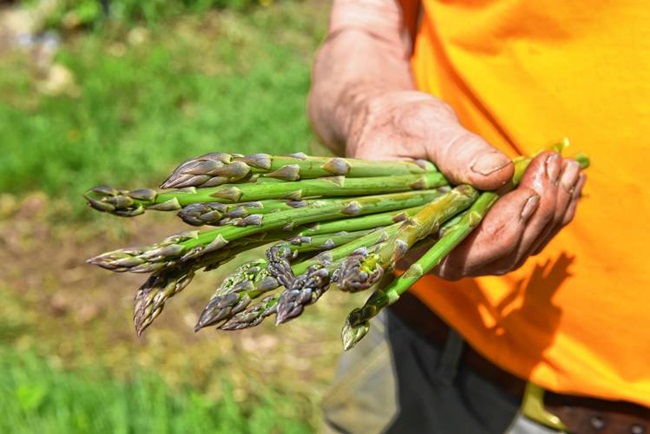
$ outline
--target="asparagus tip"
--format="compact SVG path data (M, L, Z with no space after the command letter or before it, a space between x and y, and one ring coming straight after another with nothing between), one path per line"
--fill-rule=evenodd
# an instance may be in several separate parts
M580 165L581 169L587 169L590 165L590 160L588 156L583 153L579 153L574 156L574 158Z
M276 326L287 322L301 315L304 310L304 305L308 303L308 299L311 299L311 291L294 290L284 291L278 302L275 323Z
M344 351L347 351L354 347L370 330L370 325L368 321L365 321L356 325L352 325L347 319L343 328L341 336L342 337L343 347Z

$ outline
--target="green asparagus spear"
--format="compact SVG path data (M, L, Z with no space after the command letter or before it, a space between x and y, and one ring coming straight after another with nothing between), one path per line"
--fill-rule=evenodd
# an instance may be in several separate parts
M161 188L199 187L203 188L248 180L255 174L287 181L292 181L332 176L361 177L368 177L419 174L436 171L435 166L423 160L415 161L371 161L333 157L322 157L310 156L300 153L282 156L277 156L266 154L255 154L246 156L238 154L217 153L203 155L186 161L173 171L169 178L162 183Z
M314 197L365 196L419 190L433 189L449 184L439 172L428 172L422 174L375 177L369 178L348 178L341 176L311 179L292 182L277 182L273 180L237 185L223 185L218 187L198 189L192 187L171 191L161 191L146 189L131 191L102 186L91 189L85 195L88 204L96 210L129 217L144 213L145 209L167 211L177 211L189 204L207 202L234 203L273 199L299 200L303 198Z

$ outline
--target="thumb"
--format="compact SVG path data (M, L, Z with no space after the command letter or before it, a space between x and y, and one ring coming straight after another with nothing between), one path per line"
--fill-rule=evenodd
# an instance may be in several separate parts
M495 190L501 187L511 179L514 173L514 166L510 158L505 154L489 144L479 136L468 131L455 121L447 124L443 130L439 130L435 135L435 142L427 150L429 157L438 167L445 176L454 184L469 184L481 190Z

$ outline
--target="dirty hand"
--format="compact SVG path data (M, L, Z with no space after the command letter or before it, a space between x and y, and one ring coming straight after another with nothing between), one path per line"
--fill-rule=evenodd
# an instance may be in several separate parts
M484 190L499 190L513 177L514 167L509 158L478 136L464 129L448 105L428 94L415 91L397 91L369 98L350 122L346 151L352 157L371 159L426 159L432 161L453 184L469 184ZM585 178L577 162L563 158L555 152L544 152L532 160L518 188L503 195L493 206L479 227L432 272L445 279L452 280L483 275L501 275L520 267L529 256L537 254L559 230L572 220Z

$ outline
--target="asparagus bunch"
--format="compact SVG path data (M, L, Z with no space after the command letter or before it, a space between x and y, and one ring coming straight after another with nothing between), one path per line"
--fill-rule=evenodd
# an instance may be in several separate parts
M343 349L348 350L358 343L368 332L370 328L370 319L377 315L381 309L396 302L401 295L405 292L423 276L434 268L479 225L499 196L496 192L487 191L479 193L469 209L445 227L435 245L422 256L407 268L405 272L383 288L376 289L367 300L363 306L350 312L345 322L342 332ZM512 182L513 187L518 185L531 158L520 158L515 160L515 172ZM587 168L590 160L585 156L580 154L575 157L580 164L582 168ZM561 150L566 144L562 143L557 149Z
M344 348L350 348L368 332L370 319L382 308L392 303L420 277L438 263L476 227L497 197L496 193L478 191L467 185L452 186L432 163L424 161L368 161L356 159L317 157L295 154L284 156L211 153L184 162L156 189L127 190L104 186L92 188L85 195L88 204L96 210L124 217L138 216L148 210L175 212L180 219L195 229L175 234L149 246L129 247L101 254L87 261L114 272L150 273L149 277L136 292L133 318L136 331L139 335L159 316L168 300L188 286L198 271L211 272L232 259L240 263L233 272L223 278L200 315L195 330L211 326L221 330L237 330L258 325L272 315L277 325L300 316L306 307L318 301L331 286L351 292L375 288L364 306L350 313L343 329ZM397 262L410 250L426 244L429 251L396 280L391 277ZM517 160L517 178L530 159Z

